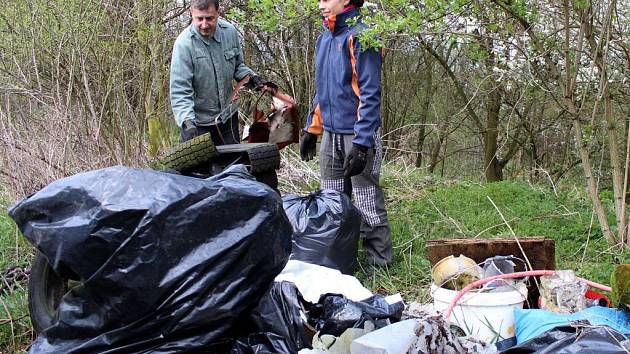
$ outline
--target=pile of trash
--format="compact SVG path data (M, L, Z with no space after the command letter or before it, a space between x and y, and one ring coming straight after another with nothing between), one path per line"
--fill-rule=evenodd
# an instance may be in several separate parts
M605 296L588 291L586 284L569 272L547 272L537 281L542 295L540 304L527 304L528 288L534 275L515 271L515 265L525 261L510 255L496 255L480 263L461 255L448 256L433 267L432 304L405 303L399 294L384 296L370 293L352 274L356 266L361 215L346 195L328 189L303 196L288 195L281 199L272 188L255 181L243 166L235 166L212 178L204 179L120 166L75 175L55 182L11 208L10 214L26 238L47 258L52 271L76 282L59 300L50 327L40 332L29 353L123 352L128 353L298 353L305 354L350 353L386 354L403 353L574 353L576 347L601 352L629 351L630 319L627 312L611 308L612 303ZM627 288L616 288L616 298L625 299Z
M521 262L522 268L527 268L525 261L511 255L490 257L479 264L464 255L445 257L432 268L433 282L431 293L437 310L443 311L443 316L449 319L452 328L466 338L474 338L484 343L491 343L495 346L494 350L485 348L480 352L521 353L627 353L630 347L630 314L620 309L611 308L611 302L606 296L588 289L590 285L610 292L610 288L578 278L572 270L515 272L515 262ZM534 282L541 294L537 304L529 304L524 308L528 298L528 279L534 276L539 276Z

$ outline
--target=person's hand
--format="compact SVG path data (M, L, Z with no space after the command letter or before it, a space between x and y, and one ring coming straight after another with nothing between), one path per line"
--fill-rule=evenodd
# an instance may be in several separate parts
M303 161L310 161L316 154L317 135L307 132L303 132L302 139L300 143L300 156Z
M367 148L361 145L353 144L353 145L350 151L347 155L343 165L344 173L344 177L350 177L355 176L363 172L367 163Z
M250 89L258 90L262 89L262 88L264 84L264 80L261 76L254 74L252 75L251 75L249 80L246 84L246 87Z
M198 135L197 128L195 124L192 120L185 120L182 124L182 137L184 141L187 141L193 138L194 138Z
M250 77L250 79L246 85L248 88L253 89L257 91L265 90L268 91L273 92L278 89L277 85L269 81L266 81L265 79L258 75L255 74Z
M250 79L250 82L253 88L258 90L259 89L264 85L264 81L262 77L258 75L252 75Z

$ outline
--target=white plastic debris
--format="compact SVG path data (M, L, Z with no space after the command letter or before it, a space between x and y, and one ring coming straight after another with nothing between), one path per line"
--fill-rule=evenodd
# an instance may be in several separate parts
M404 321L398 322L367 334L353 341L351 345L351 354L406 354L416 338L415 331L420 321L417 319L410 319Z
M359 338L374 330L374 324L368 320L364 325L364 328L350 328L345 331L338 337L331 335L319 335L319 332L314 335L312 343L313 349L304 349L299 351L299 354L351 354L351 345L355 339Z
M321 295L328 293L340 294L353 301L357 302L369 298L372 294L369 290L362 286L358 279L352 276L342 274L338 270L294 260L289 260L282 272L275 279L275 281L289 281L295 284L305 300L312 303L317 303Z

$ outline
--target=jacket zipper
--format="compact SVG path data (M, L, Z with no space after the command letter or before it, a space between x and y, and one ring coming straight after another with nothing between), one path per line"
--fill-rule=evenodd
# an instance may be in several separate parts
M331 53L333 53L332 49L334 42L334 36L331 31L331 36L328 47L327 64L327 76L328 88L327 93L328 105L328 109L329 119L331 127L331 131L334 132L335 130L334 125L334 121L332 113L332 102L330 96L332 80L331 75Z

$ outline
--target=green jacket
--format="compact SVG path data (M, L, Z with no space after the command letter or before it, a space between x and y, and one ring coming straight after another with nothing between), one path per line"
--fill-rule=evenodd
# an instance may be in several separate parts
M238 108L235 104L230 108L230 98L233 88L232 79L239 81L247 75L253 75L252 70L244 64L242 51L237 32L233 25L223 19L219 19L214 35L210 37L204 37L199 34L194 25L190 25L179 35L174 44L172 56L170 76L170 96L172 108L177 124L181 127L184 120L192 119L197 125L212 125L220 114L225 118L231 117Z

